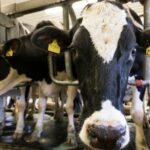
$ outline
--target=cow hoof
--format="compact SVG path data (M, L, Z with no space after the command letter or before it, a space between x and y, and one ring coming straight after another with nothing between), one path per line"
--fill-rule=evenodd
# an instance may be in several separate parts
M57 109L59 110L56 110L54 116L54 120L57 122L63 122L63 111L61 109Z
M54 120L57 122L63 122L63 116L56 114L54 116Z
M35 136L32 135L27 137L26 136L25 140L27 143L31 143L38 142L40 138L41 137L38 137L34 135Z
M16 140L21 139L23 135L23 133L17 133L17 132L13 134L13 139Z
M65 144L70 146L73 147L77 147L78 144L77 143L76 135L72 133L73 134L69 134L65 143Z

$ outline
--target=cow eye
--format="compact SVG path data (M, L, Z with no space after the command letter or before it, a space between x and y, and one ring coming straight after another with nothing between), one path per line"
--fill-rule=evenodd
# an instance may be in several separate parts
M134 50L133 48L131 53L134 58L136 54L136 48L134 48Z

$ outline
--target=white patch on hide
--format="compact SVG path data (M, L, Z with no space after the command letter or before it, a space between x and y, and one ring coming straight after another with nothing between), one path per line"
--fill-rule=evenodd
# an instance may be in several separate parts
M135 121L133 122L139 125L143 126L144 114L143 107L143 103L140 99L140 92L138 91L136 86L132 86L132 103L130 112L133 120Z
M40 80L39 84L41 95L42 96L44 96L54 98L59 96L59 93L63 87L64 90L65 86L58 85L54 83L53 82L49 84L44 80L41 82ZM67 77L66 72L62 71L64 72L57 72L57 76L55 78L58 80L62 81L66 79L67 79Z
M22 83L31 81L31 78L28 78L25 74L19 75L17 71L18 70L16 70L12 68L10 68L10 71L8 75L4 80L0 80L0 95L1 95L7 92L16 86L18 86L19 84L23 84Z
M118 110L114 107L110 101L111 100L106 100L102 105L102 109L99 111L95 111L90 117L85 120L81 130L79 134L80 137L83 142L84 143L90 147L93 148L90 144L90 139L88 137L88 131L87 133L88 126L93 124L98 125L111 126L115 128L115 127L120 126L120 125L125 127L126 128L126 132L124 136L123 135L124 140L124 143L122 143L121 148L125 147L128 143L130 138L129 133L129 128L125 119L124 115Z
M85 8L82 13L83 20L81 26L83 26L87 29L89 33L93 43L99 55L100 56L104 59L104 63L109 63L112 59L117 48L119 38L123 29L123 26L127 24L126 18L127 16L125 10L121 9L114 5L108 2L104 1L98 3L96 3L89 7L90 8Z
M21 94L22 95L18 96L16 103L16 107L18 108L16 108L18 112L17 113L17 123L14 135L14 136L16 139L19 133L21 137L22 136L25 124L24 123L24 112L26 107L25 94L26 87L21 87L19 88L21 93Z
M135 137L136 149L139 150L148 150L148 146L146 140L143 127L144 123L144 116L143 103L140 98L140 93L137 88L136 86L131 86L132 88L132 103L130 113L135 124ZM147 89L145 93L145 94L147 93Z

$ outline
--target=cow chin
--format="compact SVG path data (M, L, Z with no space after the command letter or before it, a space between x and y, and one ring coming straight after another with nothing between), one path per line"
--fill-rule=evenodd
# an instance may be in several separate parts
M79 134L79 136L82 142L90 148L96 150L104 149L108 150L119 149L117 150L124 148L128 143L130 138L129 133L129 128L125 119L124 115L118 110L113 106L109 100L106 101L102 103L102 109L99 111L94 112L93 114L84 121L82 128Z

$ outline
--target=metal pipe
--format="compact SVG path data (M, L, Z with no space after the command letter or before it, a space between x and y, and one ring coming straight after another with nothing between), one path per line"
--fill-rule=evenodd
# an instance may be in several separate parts
M150 0L145 0L144 3L144 26L145 32L147 35L149 31L150 33ZM145 55L145 60L144 69L145 71L144 72L145 80L150 80L150 55ZM148 43L148 46L145 40L144 42L146 43L145 47L146 45L146 48L150 47L150 43Z
M63 5L63 18L64 30L68 30L69 28L69 14L68 7L67 3Z
M72 25L74 25L76 21L76 15L72 7L72 5L69 5L68 8L69 14L71 19Z
M65 62L65 66L66 70L69 80L73 80L72 65L71 59L71 55L69 51L65 51L67 52L64 52ZM69 5L65 4L63 6L63 17L64 29L67 30L69 29L69 11L68 6Z
M4 100L2 96L0 96L0 136L1 134L1 129L4 127L5 117L4 104Z
M145 0L144 3L144 26L145 30L150 30L150 0Z
M31 0L33 1L29 1L15 4L17 5L16 6L15 8L14 4L9 5L3 8L2 11L4 13L9 15L10 16L14 17L14 18L23 16L24 15L25 15L37 12L50 8L58 6L62 6L63 5L65 1L63 0L57 0L57 2L51 2L51 0L47 0L47 3L46 0L45 0L41 2L40 0L36 0L34 3L34 0ZM68 0L67 3L72 3L77 2L82 0ZM17 11L16 9L17 6Z
M143 35L144 39L144 46L146 49L145 59L144 66L144 79L146 80L150 80L150 52L149 54L150 48L150 39L149 41L150 37L150 0L145 0L143 1L144 3L144 31ZM148 111L147 110L147 106L149 105L150 97L149 90L149 86L147 86L146 89L143 100L143 104L144 116L145 121L150 128L150 119L149 115L150 117L150 112Z
M79 85L79 82L76 80L72 81L74 80L68 80L62 81L58 80L54 77L54 73L53 60L52 61L53 58L51 54L48 55L48 60L49 66L48 64L49 68L49 72L51 80L55 83L61 85L76 85L74 86Z
M2 1L0 0L0 12L2 12Z

